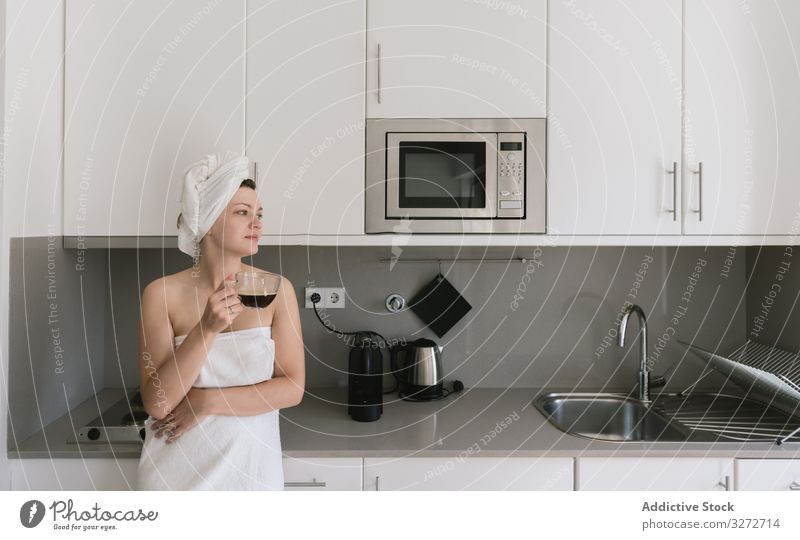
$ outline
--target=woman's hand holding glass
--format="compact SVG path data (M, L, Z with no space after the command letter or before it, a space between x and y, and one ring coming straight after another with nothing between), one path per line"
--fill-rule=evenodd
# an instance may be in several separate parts
M244 309L240 298L235 289L233 280L228 280L235 274L229 274L209 297L201 321L202 329L216 333L220 333L226 328L230 326L233 322Z

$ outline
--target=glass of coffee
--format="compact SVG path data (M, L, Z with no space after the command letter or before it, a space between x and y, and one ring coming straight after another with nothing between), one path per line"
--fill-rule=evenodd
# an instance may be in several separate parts
M281 281L281 276L267 272L237 272L235 275L235 290L240 297L243 305L247 307L256 308L265 308L270 305L277 295Z

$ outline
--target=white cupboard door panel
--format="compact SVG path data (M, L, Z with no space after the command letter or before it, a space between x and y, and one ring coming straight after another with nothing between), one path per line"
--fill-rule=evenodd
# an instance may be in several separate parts
M227 150L244 152L244 0L225 0L205 5L189 0L166 3L154 0L99 2L91 0L71 0L66 3L64 235L175 236L183 171L208 152Z
M364 458L364 490L390 491L394 490L573 490L573 458L499 458L457 457L452 458Z
M365 3L360 0L333 3L325 0L295 2L288 0L253 0L248 3L247 42L247 153L257 164L257 184L264 210L264 234L275 235L311 234L321 235L364 234L364 57Z
M299 491L317 491L321 490L352 491L362 491L362 458L283 458L284 480L284 490Z
M800 138L800 80L798 68L800 53L800 2L793 0L742 3L729 0L685 2L685 88L686 96L685 129L685 196L685 234L798 234L797 218L800 199L800 153L797 149ZM703 167L702 194L699 173L701 162Z
M576 466L576 489L581 490L639 490L646 491L733 490L733 460L725 458L643 458L578 458Z
M761 491L776 490L783 490L800 491L800 460L786 459L737 459L735 463L736 469L736 490L757 490Z
M637 235L681 234L680 207L681 119L681 0L610 0L599 4L593 0L550 3L548 147L548 184L549 206L548 225L559 234L614 234Z
M546 31L547 0L523 0L507 4L503 9L486 2L465 2L461 0L404 0L369 0L367 14L368 39L367 44L367 118L406 117L463 118L496 117L544 117L546 108Z
M56 459L9 459L12 484L11 489L17 491L29 490L34 491L89 491L93 490L108 491L135 490L139 459L70 459L58 458Z

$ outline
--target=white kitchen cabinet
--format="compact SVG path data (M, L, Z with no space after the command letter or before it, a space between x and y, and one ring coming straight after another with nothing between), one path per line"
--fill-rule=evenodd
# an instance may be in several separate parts
M483 2L465 2L461 0L438 0L434 2L423 0L368 0L367 19L367 118L410 117L458 118L507 117L544 117L546 109L546 70L547 0L523 0L502 5Z
M206 4L183 0L166 3L155 0L100 2L93 0L70 0L66 1L64 168L64 236L175 236L183 171L208 152L227 150L244 152L244 104L245 0L227 0Z
M503 458L459 457L450 458L364 458L364 490L560 490L573 491L573 458Z
M320 490L353 491L361 491L363 474L362 465L362 458L291 458L283 457L284 484L285 490L294 491L316 491Z
M800 199L800 153L796 150L800 135L800 79L796 62L800 52L800 3L795 0L777 0L773 2L740 2L732 0L708 0L701 2L685 2L685 128L684 207L688 208L684 223L684 234L797 234L798 203ZM702 163L702 184L699 173Z
M681 142L681 55L682 49L681 0L613 1L576 0L550 3L548 129L548 227L560 234L594 235L599 234L638 235L681 234L680 184Z
M139 459L85 459L55 458L53 459L9 459L11 474L11 490L52 491L89 491L93 490L106 491L135 490Z
M336 3L320 0L302 2L251 0L248 4L247 39L247 154L257 165L257 184L264 211L264 235L314 234L319 235L364 235L364 110L365 0L356 0Z
M784 459L735 459L736 491L751 490L787 490L800 491L800 460Z
M621 458L577 458L576 469L576 490L607 490L676 491L733 490L733 459L725 458Z

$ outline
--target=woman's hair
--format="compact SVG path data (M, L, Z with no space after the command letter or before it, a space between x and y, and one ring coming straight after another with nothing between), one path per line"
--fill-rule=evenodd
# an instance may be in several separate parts
M254 180L247 178L242 181L239 187L247 187L256 190L256 185ZM179 213L176 224L176 228L180 228L181 219L183 214Z

